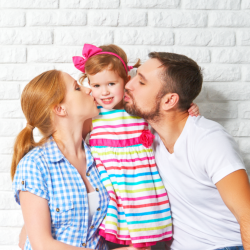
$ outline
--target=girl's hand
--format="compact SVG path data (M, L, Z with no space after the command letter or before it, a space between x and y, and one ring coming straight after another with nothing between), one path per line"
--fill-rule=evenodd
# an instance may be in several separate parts
M26 234L25 226L23 226L19 235L19 241L18 246L23 250L24 250L25 243L27 238L27 232Z
M190 116L197 116L195 117L200 116L199 107L196 105L198 104L192 103L191 103L190 107L191 106L188 110Z

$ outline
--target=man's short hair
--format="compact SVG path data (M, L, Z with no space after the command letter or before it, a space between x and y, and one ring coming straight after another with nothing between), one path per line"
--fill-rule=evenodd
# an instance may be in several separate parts
M183 55L173 53L159 52L150 52L149 57L153 59L158 59L162 63L163 71L160 76L162 80L163 84L162 88L159 94L160 99L168 93L177 93L179 96L178 109L183 111L189 109L190 105L193 101L199 94L201 90L202 86L203 78L201 71L201 69L196 62L189 58Z

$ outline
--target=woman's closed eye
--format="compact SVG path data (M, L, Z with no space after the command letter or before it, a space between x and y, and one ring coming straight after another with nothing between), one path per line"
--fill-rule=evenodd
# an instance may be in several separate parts
M141 85L145 85L143 82L139 81L139 82Z
M80 91L81 88L80 85L76 84L75 89L75 90Z

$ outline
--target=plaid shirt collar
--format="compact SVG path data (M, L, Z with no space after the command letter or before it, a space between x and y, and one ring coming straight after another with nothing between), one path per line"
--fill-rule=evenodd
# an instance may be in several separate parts
M42 146L45 152L45 155L48 160L52 163L60 162L63 158L64 160L66 159L58 147L55 141L52 136L51 136L47 142ZM86 172L90 170L90 169L94 164L94 160L91 153L90 149L83 139L83 141L82 142L84 147L86 156L87 170Z

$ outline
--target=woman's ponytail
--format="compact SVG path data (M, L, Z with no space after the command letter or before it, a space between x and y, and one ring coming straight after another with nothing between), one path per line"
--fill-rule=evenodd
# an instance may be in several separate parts
M52 108L63 101L65 94L65 84L61 76L61 72L56 70L52 70L43 73L36 77L27 84L22 93L21 100L21 104L23 112L27 121L27 125L18 135L15 141L11 167L11 177L13 181L16 170L18 164L23 157L31 150L35 147L40 146L45 143L48 138L53 134L53 126L51 116L52 112ZM35 142L33 135L33 131L34 127L38 128L43 137L39 142Z

